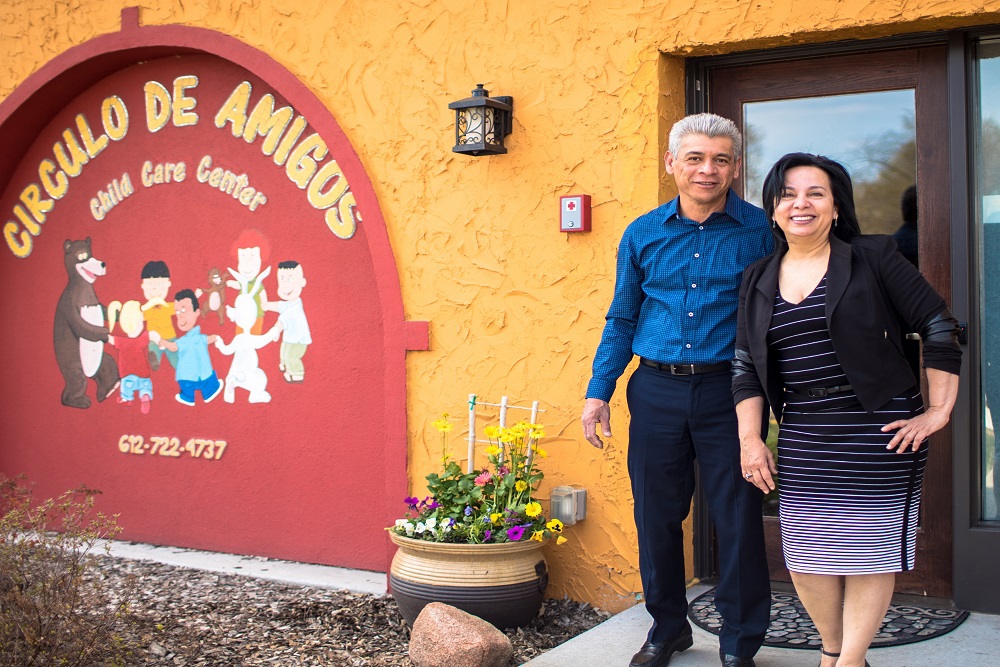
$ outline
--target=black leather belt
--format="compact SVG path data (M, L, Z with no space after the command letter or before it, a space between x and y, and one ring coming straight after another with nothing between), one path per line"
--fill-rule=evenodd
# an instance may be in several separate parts
M727 371L731 370L731 362L722 362L714 364L674 364L660 363L655 361L640 357L640 363L664 372L668 372L674 375L688 375L717 372Z
M795 394L813 397L824 397L847 392L852 390L852 385L842 385L829 387L825 387L801 389L797 389L785 388L789 392Z

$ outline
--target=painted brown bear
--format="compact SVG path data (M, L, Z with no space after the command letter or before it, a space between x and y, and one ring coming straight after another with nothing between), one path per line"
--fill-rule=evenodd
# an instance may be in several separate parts
M117 365L114 359L104 351L104 343L108 340L109 330L104 324L104 308L99 302L93 283L106 272L104 262L92 257L90 237L83 241L64 241L64 261L68 276L68 283L57 304L54 327L54 343L56 358L66 384L62 397L62 405L87 409L92 402L86 395L88 377L96 380L98 401L103 401L117 388L120 379Z

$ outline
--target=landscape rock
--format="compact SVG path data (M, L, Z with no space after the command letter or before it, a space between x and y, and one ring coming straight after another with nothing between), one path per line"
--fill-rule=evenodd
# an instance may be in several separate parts
M513 653L512 643L507 636L488 622L448 605L436 602L426 605L414 622L409 645L409 657L417 667L503 667L508 665Z

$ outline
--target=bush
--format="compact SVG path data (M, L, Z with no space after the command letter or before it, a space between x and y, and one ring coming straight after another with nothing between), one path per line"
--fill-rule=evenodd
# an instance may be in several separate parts
M126 664L128 649L123 639L126 625L131 622L128 607L134 588L134 582L115 598L108 592L97 569L97 557L93 552L99 540L114 537L120 530L114 518L93 511L97 491L83 486L33 506L32 488L23 478L11 479L0 474L0 665L7 667L49 666L94 667Z

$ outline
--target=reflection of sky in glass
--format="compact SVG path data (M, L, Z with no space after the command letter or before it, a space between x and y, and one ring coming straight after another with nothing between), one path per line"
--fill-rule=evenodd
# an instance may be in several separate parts
M989 118L1000 123L1000 86L997 85L1000 80L1000 43L995 43L981 45L979 54L981 114L984 119Z
M863 149L887 133L904 133L906 137L913 138L913 127L907 125L914 113L914 91L903 90L749 103L744 105L744 124L748 137L745 158L748 177L747 190L753 200L759 198L760 181L774 162L784 154L799 151L825 155L844 164L855 181L871 179L879 170L880 165L873 163ZM887 151L890 155L898 144L894 142ZM886 157L886 153L880 151L878 157Z

